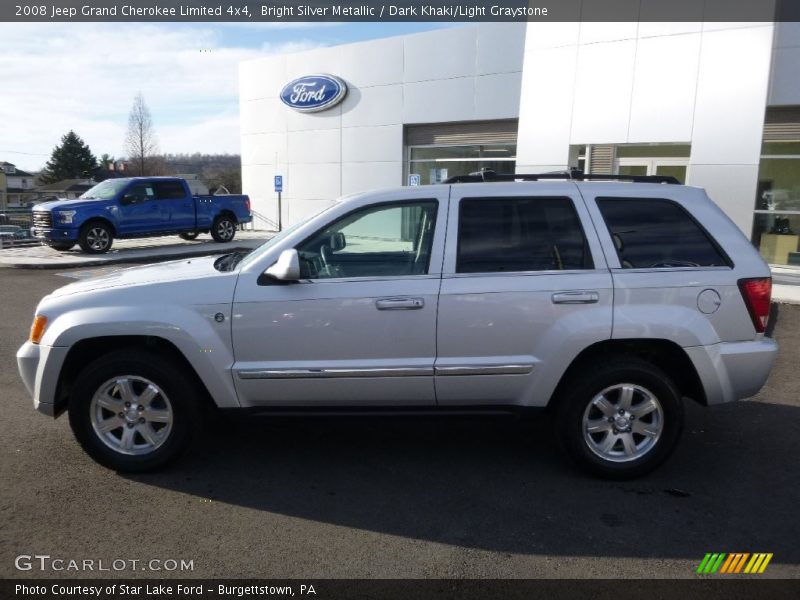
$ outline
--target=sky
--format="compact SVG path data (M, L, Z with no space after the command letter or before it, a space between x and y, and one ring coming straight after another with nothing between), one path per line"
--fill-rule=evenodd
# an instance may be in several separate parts
M123 144L128 116L135 94L142 92L152 115L161 153L239 153L238 62L247 59L357 41L405 34L449 26L435 23L338 23L316 24L292 23L45 23L0 23L0 162L8 161L27 171L41 170L63 135L71 129L83 138L97 157L105 153L119 158L124 156Z

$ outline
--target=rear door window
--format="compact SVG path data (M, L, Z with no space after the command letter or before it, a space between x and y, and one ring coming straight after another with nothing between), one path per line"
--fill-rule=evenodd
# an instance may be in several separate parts
M156 195L158 199L182 199L186 197L186 194L183 186L180 182L174 181L165 181L163 182L158 182L154 184Z
M581 224L571 199L559 197L517 197L505 198L463 198L460 203L457 261L456 272L461 273L480 273L591 269L593 265Z
M617 198L603 197L596 201L614 243L622 268L661 268L730 266L730 262L710 236L681 205L671 200L650 198Z

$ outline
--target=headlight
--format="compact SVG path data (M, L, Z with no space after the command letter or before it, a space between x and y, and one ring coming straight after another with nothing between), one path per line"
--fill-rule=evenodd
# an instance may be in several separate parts
M71 210L67 211L60 211L56 213L57 217L57 222L61 224L72 224L73 218L77 211L75 210Z
M35 315L31 328L29 339L32 344L39 344L47 325L47 317L43 315Z

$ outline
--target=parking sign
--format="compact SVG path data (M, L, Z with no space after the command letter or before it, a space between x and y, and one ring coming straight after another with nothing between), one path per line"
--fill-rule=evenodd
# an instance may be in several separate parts
M274 178L274 191L279 193L283 191L283 179L282 175L275 175Z
M409 174L408 179L408 185L411 186L419 186L421 182L421 178L419 174Z

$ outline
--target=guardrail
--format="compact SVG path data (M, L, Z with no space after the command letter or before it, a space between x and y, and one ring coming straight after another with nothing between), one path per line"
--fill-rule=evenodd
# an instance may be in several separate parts
M249 225L250 230L256 230L277 231L278 229L277 223L271 219L256 211L251 210L252 219Z

